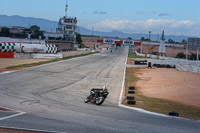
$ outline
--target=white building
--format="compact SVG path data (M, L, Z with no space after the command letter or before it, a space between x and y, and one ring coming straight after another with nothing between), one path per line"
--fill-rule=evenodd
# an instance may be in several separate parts
M66 12L65 16L59 19L58 27L57 29L57 33L63 33L64 35L65 40L71 42L75 42L76 40L76 36L77 22L77 18L75 17L68 17L67 14L68 5L66 1L66 7L65 12Z

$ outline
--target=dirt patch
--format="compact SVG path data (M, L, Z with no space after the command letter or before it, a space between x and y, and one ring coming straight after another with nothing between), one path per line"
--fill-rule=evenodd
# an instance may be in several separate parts
M0 58L0 69L3 69L9 66L16 65L24 64L35 63L42 61L47 61L52 59L12 59Z
M123 104L130 106L141 108L148 111L160 113L168 115L168 113L172 111L179 112L179 116L182 117L195 119L200 120L200 108L196 105L192 105L178 101L177 98L181 98L184 99L184 96L181 96L182 93L178 93L182 90L180 90L181 86L177 82L173 83L175 82L177 77L171 78L171 76L169 76L167 81L166 82L166 77L161 75L166 75L170 73L167 70L172 71L174 75L178 74L173 72L177 70L170 69L158 69L161 72L156 74L160 76L156 81L157 82L149 83L154 78L153 74L146 75L144 76L148 71L153 71L157 69L153 69L135 68L127 68L126 73L125 91L124 93L125 95L123 100ZM136 105L128 105L127 102L126 96L130 96L130 95L135 97ZM136 93L134 94L128 94L128 91L130 86L135 86L136 88ZM171 90L169 89L164 88L165 87L169 86L169 84L174 83L176 87ZM189 95L192 91L193 96L191 94L189 98L192 98L194 95L195 97L194 90L190 90L190 93L188 93ZM153 95L154 94L146 94L146 92L155 93L157 93ZM160 89L159 88L163 87L164 90L166 92L161 92L164 91ZM168 84L162 84L163 81ZM154 90L157 86L158 90ZM182 78L181 74L179 76ZM175 100L171 99L175 98ZM188 73L191 74L193 73Z
M6 69L6 67L11 66L13 66L25 64L38 63L38 62L49 61L53 59L14 59L0 58L0 73L3 72L8 71L12 71L24 69L30 67L31 67L31 65L27 67L21 67L7 70L9 69ZM92 51L71 51L69 52L65 52L63 53L63 57L67 57L72 56L83 54L89 53Z
M198 74L191 73L178 71L175 69L160 68L158 69L138 69L136 76L142 80L137 81L135 85L139 87L139 90L144 96L169 100L185 104L186 105L190 105L198 107L200 107L200 87L199 89L200 83L200 75Z
M63 53L63 57L70 56L72 56L80 54L90 53L92 51L71 51L69 52L65 52Z

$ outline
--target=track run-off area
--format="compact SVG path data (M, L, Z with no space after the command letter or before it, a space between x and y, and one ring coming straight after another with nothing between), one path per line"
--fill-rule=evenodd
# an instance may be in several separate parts
M112 51L114 52L107 51L92 55L81 57L44 65L4 74L0 74L0 106L10 110L0 110L0 127L14 127L18 129L31 129L50 132L51 131L57 132L82 133L94 132L117 133L135 133L181 133L199 133L200 129L200 123L196 121L171 117L165 117L160 115L156 115L126 108L122 105L119 106L121 94L123 86L127 56L128 54L128 47L122 47ZM99 106L84 103L84 98L89 95L89 91L93 88L101 88L106 85L110 93L103 105Z

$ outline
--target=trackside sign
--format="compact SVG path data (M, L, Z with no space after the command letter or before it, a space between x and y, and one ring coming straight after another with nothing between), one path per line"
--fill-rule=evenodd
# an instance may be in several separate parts
M114 44L115 42L115 40L111 39L104 39L103 42L105 44Z
M132 40L123 40L123 45L134 45L134 41Z

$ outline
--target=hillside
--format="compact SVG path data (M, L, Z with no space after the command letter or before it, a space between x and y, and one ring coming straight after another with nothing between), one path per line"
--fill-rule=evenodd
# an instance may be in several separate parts
M46 19L29 17L24 17L15 15L15 16L0 15L0 25L1 27L5 26L8 27L17 26L28 27L32 25L37 25L41 27L41 31L42 30L50 32L55 32L58 25L58 22L56 21L51 21ZM115 37L126 38L130 37L134 39L141 39L141 37L149 38L147 37L149 36L148 34L136 33L125 33L120 31L104 32L98 31L94 31L94 35L99 36ZM188 37L186 36L182 36L166 35L165 38L167 41L169 38L175 41L182 41L183 39L187 40ZM92 31L90 30L79 26L77 31L81 34L86 35L92 35ZM160 40L160 36L157 34L151 34L151 40L156 40L154 41Z

